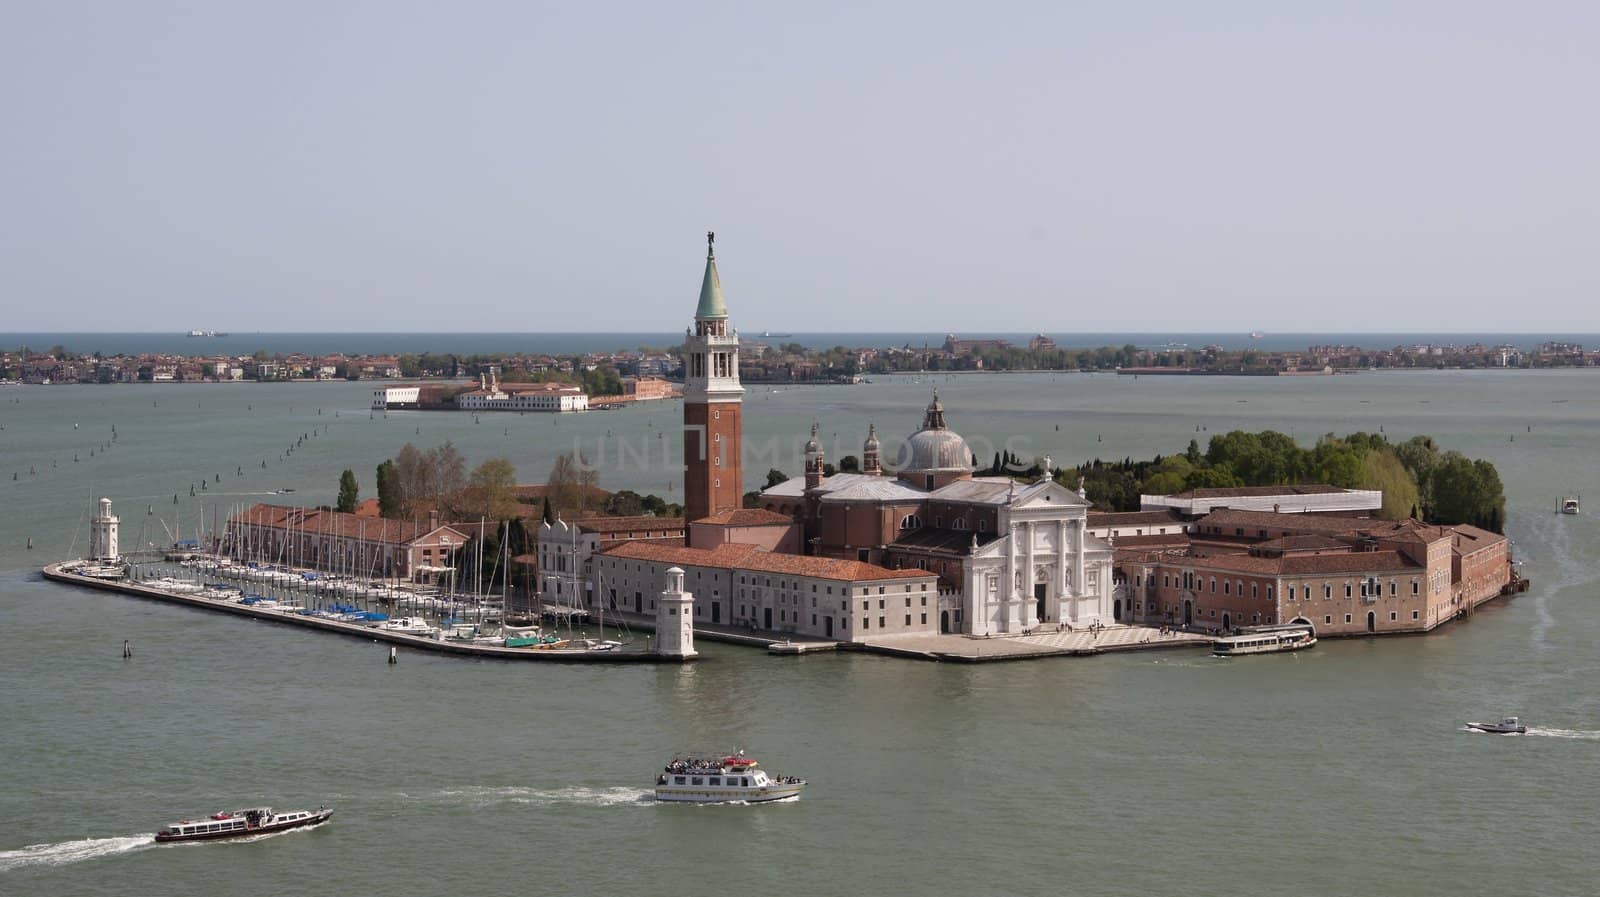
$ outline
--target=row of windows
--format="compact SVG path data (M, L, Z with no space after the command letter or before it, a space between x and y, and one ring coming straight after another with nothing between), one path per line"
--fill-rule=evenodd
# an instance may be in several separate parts
M1360 597L1380 597L1384 588L1378 578L1369 578L1359 583ZM1203 592L1207 584L1204 579L1186 571L1178 581L1182 583L1182 588ZM1224 579L1222 583L1222 593L1244 595L1244 582L1236 580L1232 581ZM1346 599L1355 596L1356 585L1346 581L1343 586ZM1323 597L1330 600L1333 596L1333 586L1329 583L1323 583ZM1390 579L1389 584L1389 593L1392 597L1398 594L1398 580ZM1163 574L1163 587L1171 588L1174 581L1172 574ZM1286 598L1293 601L1296 597L1296 586L1287 586ZM1250 587L1250 598L1258 598L1258 583L1251 582ZM1209 592L1217 593L1217 579L1212 576L1209 580ZM1414 595L1419 594L1419 582L1413 578L1410 591ZM1305 599L1309 600L1311 596L1311 586L1304 586L1301 590ZM1266 599L1274 598L1272 585L1266 588ZM1135 586L1144 584L1142 575L1135 577Z
M878 628L886 628L886 617L881 615L878 619ZM908 626L912 625L912 615L907 613L904 617L904 625ZM866 617L863 621L863 628L867 629L871 629L871 619ZM927 624L927 615L925 612L920 614L920 622L923 626ZM956 620L959 622L959 612ZM815 625L815 619L813 616L813 625Z

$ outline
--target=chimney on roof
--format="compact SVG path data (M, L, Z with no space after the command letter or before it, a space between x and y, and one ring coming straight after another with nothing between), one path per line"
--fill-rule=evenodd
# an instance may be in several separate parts
M439 525L439 514L437 510L429 510L428 521L429 530L437 529Z

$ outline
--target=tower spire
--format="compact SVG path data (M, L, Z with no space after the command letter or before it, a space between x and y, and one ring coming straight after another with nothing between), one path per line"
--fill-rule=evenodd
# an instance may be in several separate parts
M695 316L697 320L727 319L728 314L721 290L720 281L714 254L714 231L708 231L706 266Z

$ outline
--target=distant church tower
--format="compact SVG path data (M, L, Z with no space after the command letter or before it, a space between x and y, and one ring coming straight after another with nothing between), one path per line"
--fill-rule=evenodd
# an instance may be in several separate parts
M812 425L810 438L804 447L805 463L805 489L809 491L818 488L822 483L825 477L825 466L824 453L818 440L818 425L814 421Z
M114 563L120 560L119 547L119 518L110 512L111 499L101 497L98 501L98 511L90 523L90 543L89 560Z
M693 595L684 591L685 570L675 566L665 571L667 580L665 589L657 596L657 623L655 652L661 656L686 659L698 656L694 646L693 621Z
M741 507L743 492L741 461L742 389L738 375L738 332L730 329L714 255L714 233L708 232L708 256L693 329L687 337L685 353L684 424L684 452L685 520L692 521Z
M869 424L869 434L863 446L863 453L861 461L861 470L862 474L877 476L882 474L881 459L881 445L875 430L875 424Z

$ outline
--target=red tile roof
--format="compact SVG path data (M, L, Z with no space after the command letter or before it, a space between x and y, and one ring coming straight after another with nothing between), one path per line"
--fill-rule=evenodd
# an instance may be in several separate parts
M631 531L672 531L682 534L686 521L681 517L660 517L648 515L636 515L634 516L602 517L590 517L576 518L567 522L583 531L604 534Z
M762 526L791 525L796 522L792 517L763 509L737 509L723 512L693 521L694 525L705 524L724 526Z
M880 580L937 579L935 574L920 570L892 570L861 562L820 557L773 553L752 545L741 543L724 543L710 550L665 545L653 542L626 542L602 552L603 556L653 561L683 566L715 567L852 582Z
M1110 527L1163 525L1181 523L1182 518L1174 508L1150 511L1118 512L1088 511L1087 525L1091 528Z
M378 519L333 511L272 505L261 503L233 515L228 522L274 528L310 535L329 535L386 544L406 544L441 529L448 529L464 539L469 535L450 525L429 526L427 521Z
M1285 576L1363 574L1381 574L1406 570L1423 569L1396 551L1360 552L1334 554L1269 557L1245 554L1194 554L1166 559L1169 563L1202 569L1262 576Z

